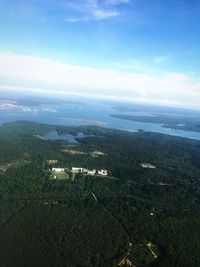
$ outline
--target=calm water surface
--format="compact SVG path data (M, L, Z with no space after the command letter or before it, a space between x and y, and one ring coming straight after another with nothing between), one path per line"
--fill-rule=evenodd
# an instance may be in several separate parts
M104 127L132 131L142 130L146 131L155 132L177 136L200 140L200 133L188 131L165 128L160 124L139 122L123 120L115 118L110 117L109 114L123 114L113 109L111 105L107 104L83 103L77 104L48 105L42 105L35 107L21 107L10 109L0 109L0 124L13 121L20 120L25 120L58 125L69 125L73 126L88 125L98 125ZM68 136L65 140L69 140L70 137L72 142L76 141L73 136ZM141 115L141 112L129 112L129 114L137 115ZM55 137L56 133L51 133L51 139ZM59 139L59 134L55 139Z
M76 135L66 134L57 134L59 133L55 130L56 131L51 131L43 137L47 140L66 140L70 143L76 144L78 143L77 138L84 138L89 136L90 135L86 135L82 133L78 133L78 135L74 136Z

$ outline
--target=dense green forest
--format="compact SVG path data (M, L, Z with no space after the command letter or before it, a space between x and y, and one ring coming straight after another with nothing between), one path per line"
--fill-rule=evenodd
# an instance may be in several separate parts
M192 140L154 133L144 132L131 133L122 131L91 126L70 127L50 125L21 121L1 125L0 130L0 255L2 267L44 266L75 267L117 266L156 267L191 267L200 266L199 252L200 244L200 142ZM67 176L68 179L52 179L51 167L61 167L67 170L74 166L95 169L106 169L110 172L106 177L85 175ZM71 144L66 140L47 140L42 137L49 132L55 130L60 134L71 134L76 136L78 144ZM155 165L155 169L143 168L140 163L149 163ZM79 133L85 134L89 137L78 138Z

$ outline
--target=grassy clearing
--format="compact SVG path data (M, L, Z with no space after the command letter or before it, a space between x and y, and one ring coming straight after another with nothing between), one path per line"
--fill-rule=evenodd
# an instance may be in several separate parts
M55 180L69 180L70 179L70 175L68 173L64 172L61 173L53 172L52 173L50 176L50 179Z

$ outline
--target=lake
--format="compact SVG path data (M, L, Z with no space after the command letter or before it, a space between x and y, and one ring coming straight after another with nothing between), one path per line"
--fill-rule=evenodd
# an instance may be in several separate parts
M78 143L77 138L82 138L89 137L89 135L86 135L82 133L78 133L75 137L75 135L67 134L57 134L59 133L55 130L56 131L51 131L43 137L47 140L67 140L69 143L76 144Z
M44 105L29 106L23 105L16 106L3 109L0 109L0 125L6 122L10 122L18 120L25 120L57 125L77 126L84 125L94 125L99 126L130 131L134 132L140 130L154 132L193 139L200 140L200 133L196 132L180 130L168 128L164 128L161 124L153 123L148 123L124 120L115 118L108 116L111 114L115 115L123 113L118 111L113 108L112 104L104 103L99 103L92 101L86 101L83 103L73 103L71 104L67 103ZM50 138L60 139L60 136L55 133L51 133ZM69 136L64 137L72 142L75 142L74 136ZM129 112L129 114L137 115L141 115L141 112ZM150 117L152 115L149 113Z

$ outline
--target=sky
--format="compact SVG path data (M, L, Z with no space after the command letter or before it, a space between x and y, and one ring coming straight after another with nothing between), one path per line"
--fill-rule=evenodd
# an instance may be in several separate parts
M0 0L0 92L21 90L61 94L72 94L117 99L147 103L200 108L200 0L82 0Z

